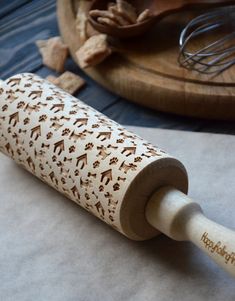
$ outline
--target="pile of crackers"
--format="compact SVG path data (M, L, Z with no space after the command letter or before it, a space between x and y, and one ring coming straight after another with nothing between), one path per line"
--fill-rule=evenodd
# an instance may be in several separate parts
M106 26L114 27L118 27L127 26L143 22L150 18L151 17L149 9L146 9L138 15L135 7L128 2L123 0L116 0L116 3L112 2L108 3L107 8L107 10L92 10L89 12L90 16L96 20L99 23Z
M112 54L115 49L109 42L108 36L105 34L97 34L88 38L87 35L87 16L79 11L77 18L77 28L79 31L82 38L83 44L77 51L76 54L79 64L81 68L86 68L95 66L103 61ZM108 26L115 27L129 26L143 22L152 17L148 8L139 14L138 14L136 9L131 3L124 0L116 0L116 2L109 2L107 5L107 10L91 10L89 13L91 17L101 24ZM60 73L64 71L64 67L68 54L68 47L63 42L60 37L55 37L48 40L43 40L37 41L37 45L42 56L44 65ZM52 82L66 91L72 94L76 93L76 91L83 87L85 83L83 79L70 72L64 72L60 77L49 76L48 80Z
M90 10L89 15L102 25L113 27L119 27L128 26L140 23L148 20L151 16L149 9L145 10L138 15L136 8L130 3L126 1L122 0L116 0L116 2L109 2L107 5L107 10ZM88 38L76 53L79 64L81 68L85 68L95 66L103 61L115 51L115 48L110 45L108 37L106 34L98 34L89 38ZM84 24L84 20L85 20L83 15L78 15L79 25L79 30L82 37L86 37L86 27ZM81 26L81 21L83 22L83 26Z

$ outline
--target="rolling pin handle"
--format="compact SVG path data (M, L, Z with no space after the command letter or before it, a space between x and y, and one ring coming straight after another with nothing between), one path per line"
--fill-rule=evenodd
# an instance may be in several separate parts
M148 203L146 209L146 218L151 225L163 233L175 240L182 241L190 241L192 242L203 251L225 270L235 277L235 232L210 220L203 215L201 207L186 195L179 191L171 187L164 187L153 194Z

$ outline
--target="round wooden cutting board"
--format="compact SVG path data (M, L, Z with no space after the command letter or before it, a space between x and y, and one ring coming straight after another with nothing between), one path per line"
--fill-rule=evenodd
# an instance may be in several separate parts
M135 102L157 110L179 114L213 119L230 120L235 119L235 66L231 68L222 74L214 78L183 69L177 64L178 52L178 41L181 30L190 19L196 15L191 12L185 12L166 18L152 28L148 33L141 37L123 42L119 46L121 50L113 55L100 65L94 68L89 68L84 71L95 80L108 89L126 98ZM86 0L57 0L57 11L60 31L65 43L69 46L72 57L77 62L75 53L82 44L79 31L76 27L76 17L77 13L88 12L91 1Z

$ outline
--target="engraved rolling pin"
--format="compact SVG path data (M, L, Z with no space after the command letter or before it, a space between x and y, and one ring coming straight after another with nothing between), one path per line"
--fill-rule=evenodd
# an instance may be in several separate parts
M0 148L3 153L9 156L33 174L117 230L131 239L138 240L149 239L162 232L176 240L190 240L206 253L228 272L235 276L235 236L234 232L209 220L203 216L200 206L193 202L186 196L188 183L186 170L180 162L136 135L128 131L118 124L46 81L32 74L20 74L1 83L0 90Z

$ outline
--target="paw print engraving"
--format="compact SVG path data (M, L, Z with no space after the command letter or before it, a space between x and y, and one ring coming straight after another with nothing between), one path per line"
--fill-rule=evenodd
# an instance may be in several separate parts
M30 120L29 118L25 118L23 121L24 125L25 125L29 124Z
M116 157L112 158L111 157L109 164L109 165L113 165L117 164L118 160L118 158Z
M3 113L4 112L8 109L8 105L4 105L2 108Z
M93 123L92 128L99 128L101 126L98 124L94 124Z
M16 149L18 150L16 151L19 156L23 155L22 154L21 150L20 149Z
M71 131L67 128L62 131L62 136L68 136L69 135Z
M46 121L47 117L47 115L41 115L39 118L39 122L43 122Z
M142 160L142 158L140 157L136 157L134 160L134 162L141 162Z
M111 222L114 222L114 217L110 215L109 214L109 218Z
M117 183L116 182L113 186L113 190L116 191L118 191L120 189L120 185Z
M74 115L77 114L77 111L73 110L69 112L70 115Z
M31 87L33 85L29 83L28 83L23 86L25 87Z
M60 160L59 163L58 161L56 165L59 167L62 167L63 165L63 164ZM53 155L52 159L54 157Z
M53 137L53 133L51 132L50 132L46 135L48 141L50 139Z
M69 148L69 153L71 153L75 152L76 148L74 145L70 147Z
M98 168L100 166L100 162L99 161L95 161L93 164L93 168Z
M88 143L87 145L86 143L85 150L92 150L94 146L94 144L92 143Z
M120 143L120 144L124 143L124 139L118 139L117 138L116 143Z
M24 107L25 106L25 102L21 101L20 101L17 106L17 109L20 109Z

